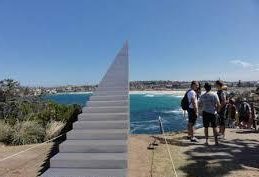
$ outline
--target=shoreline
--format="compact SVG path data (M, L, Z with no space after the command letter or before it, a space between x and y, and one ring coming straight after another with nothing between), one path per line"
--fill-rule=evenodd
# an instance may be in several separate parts
M184 95L186 91L184 90L178 90L172 91L174 90L170 91L172 90L168 91L170 90L162 90L160 91L130 91L129 94L147 94L162 95L171 95L182 96Z
M184 90L176 90L172 91L167 90L155 91L150 91L146 90L148 91L129 91L129 94L147 94L162 95L171 95L182 96L184 95L186 91ZM91 94L94 92L59 92L61 93L47 94L48 95L60 95L73 94L77 95L78 93L78 95L83 94Z

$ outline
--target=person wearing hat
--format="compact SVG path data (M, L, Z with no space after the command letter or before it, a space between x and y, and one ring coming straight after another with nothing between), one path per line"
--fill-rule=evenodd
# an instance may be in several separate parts
M211 86L209 83L205 83L204 87L206 91L200 98L200 102L199 103L202 109L203 123L205 136L206 140L205 144L208 145L208 127L212 127L216 146L218 143L218 139L217 137L218 135L216 121L216 117L217 111L220 107L220 102L218 97L217 94L212 93L211 90Z

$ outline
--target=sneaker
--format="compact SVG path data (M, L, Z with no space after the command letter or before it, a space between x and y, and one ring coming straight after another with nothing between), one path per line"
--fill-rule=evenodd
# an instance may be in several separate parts
M199 142L199 140L195 137L194 137L189 140L192 142Z

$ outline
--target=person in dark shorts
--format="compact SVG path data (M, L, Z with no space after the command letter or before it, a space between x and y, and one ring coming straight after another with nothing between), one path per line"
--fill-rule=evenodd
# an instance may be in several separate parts
M227 100L226 99L226 95L224 91L224 85L222 81L218 80L217 80L215 84L216 87L218 91L217 92L218 97L220 102L220 106L221 105L218 112L219 118L219 127L220 125L219 131L219 135L223 137L224 139L225 137L225 117Z
M208 127L212 127L215 140L215 144L218 144L218 140L217 137L218 133L217 132L216 115L217 111L220 107L220 102L218 97L217 94L212 93L211 90L211 86L209 83L205 83L204 87L206 91L201 97L199 101L200 107L202 108L203 122L205 136L206 142L204 143L208 145Z
M197 93L196 91L198 90L199 84L197 81L192 81L191 85L191 89L188 91L187 92L187 96L189 104L189 107L187 111L188 113L188 140L189 138L191 142L198 142L198 139L194 137L194 126L196 122L198 115L198 106Z

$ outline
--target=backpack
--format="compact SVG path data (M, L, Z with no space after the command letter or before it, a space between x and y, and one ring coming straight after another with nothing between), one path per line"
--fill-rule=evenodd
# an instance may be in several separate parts
M239 116L242 117L246 116L249 112L250 106L247 102L242 102L239 108L239 109L238 113L239 111Z
M188 98L188 93L190 90L186 92L182 100L181 101L181 108L186 111L187 110L189 109L189 105L190 105Z

